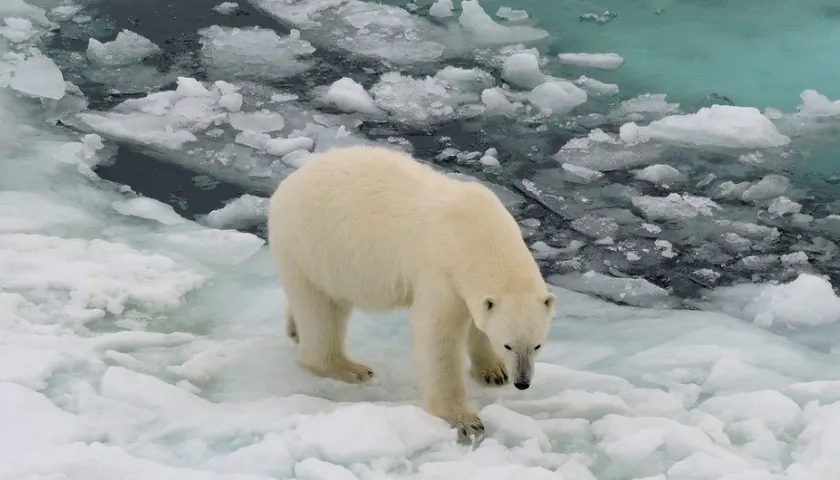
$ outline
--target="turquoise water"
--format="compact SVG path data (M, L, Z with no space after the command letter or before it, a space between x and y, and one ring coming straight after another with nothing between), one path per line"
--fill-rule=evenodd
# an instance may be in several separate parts
M815 89L831 98L840 98L840 63L837 59L837 49L840 44L840 3L830 0L748 0L738 1L716 0L610 0L592 1L570 0L482 0L485 10L492 15L503 5L527 11L540 27L550 31L552 39L552 53L573 52L617 52L626 61L617 71L591 72L593 78L620 85L624 95L633 95L648 92L667 93L670 101L692 104L712 93L726 96L738 105L752 106L762 109L770 105L791 112L799 103L799 94L805 89ZM611 22L602 24L580 20L580 15L591 14L601 15L607 10L618 15ZM575 75L581 70L563 66L554 69L554 74Z

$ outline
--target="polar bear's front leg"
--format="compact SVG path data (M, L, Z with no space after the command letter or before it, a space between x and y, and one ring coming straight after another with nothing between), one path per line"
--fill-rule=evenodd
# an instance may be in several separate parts
M492 386L500 386L509 383L509 378L504 361L494 350L486 334L477 327L471 319L469 321L469 331L467 343L471 366L470 373L476 380L484 384Z
M468 408L463 376L462 349L466 339L469 316L458 298L443 299L439 296L431 300L421 299L412 306L411 322L413 341L413 354L421 392L425 401L427 411L447 421L463 437L483 434L484 426L480 419Z

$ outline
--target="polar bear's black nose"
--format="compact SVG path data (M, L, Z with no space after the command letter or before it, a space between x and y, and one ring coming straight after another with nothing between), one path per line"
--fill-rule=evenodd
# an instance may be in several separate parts
M517 389L522 390L528 389L530 385L530 383L528 382L515 382L514 385Z

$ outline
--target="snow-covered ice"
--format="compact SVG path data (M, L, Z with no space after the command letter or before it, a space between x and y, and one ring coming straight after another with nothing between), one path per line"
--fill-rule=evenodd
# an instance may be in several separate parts
M530 390L485 389L469 381L469 399L487 426L487 438L475 445L457 444L455 432L421 408L412 364L407 313L352 315L347 349L378 373L368 385L348 385L307 375L295 362L297 348L285 335L282 314L285 300L264 240L243 231L266 221L266 191L312 153L336 145L368 142L355 127L380 111L411 127L503 114L505 123L536 122L535 131L545 134L545 111L565 116L593 95L615 91L592 79L542 77L539 59L524 50L498 51L498 72L462 64L407 71L399 66L442 59L458 49L535 42L547 36L523 11L498 9L498 24L476 0L461 1L457 22L436 14L433 22L399 7L355 0L251 0L294 29L287 37L259 27L210 27L201 31L199 57L211 77L207 82L182 74L174 87L93 111L39 40L58 22L92 23L96 5L49 2L50 12L20 0L0 3L0 315L0 480L270 480L449 480L453 479L682 480L832 480L840 477L839 299L830 281L813 270L838 257L836 206L800 189L799 178L784 171L742 173L755 165L734 160L710 174L702 162L670 164L663 145L678 142L695 154L701 147L799 148L797 132L830 124L837 103L815 92L803 92L800 112L771 118L740 107L709 106L691 114L657 94L610 102L595 117L609 125L567 135L553 165L567 203L587 205L556 228L554 219L500 184L490 184L512 211L523 208L534 217L519 218L534 256L551 268L585 260L602 268L549 276L560 307ZM194 172L255 188L192 220L171 206L99 177L120 145L148 148ZM703 288L690 303L659 283L673 270L663 270L654 281L623 273L614 258L592 256L593 248L610 248L627 263L642 264L652 255L712 284L723 275L714 260L697 267L691 251L711 244L739 256L726 261L747 272L741 281L767 267L786 272L786 281ZM369 92L346 72L313 85L312 92L289 91L261 85L317 65L315 45L390 62L374 74ZM516 168L519 154L494 141L445 158L468 158L480 173ZM91 58L116 67L157 52L139 38L125 33ZM519 91L503 89L497 76L511 57L526 64ZM671 187L668 196L648 195L616 182L635 178ZM326 113L304 104L313 98L347 114ZM644 244L625 237L630 227L644 232ZM763 250L780 241L790 242L783 252ZM437 0L438 10L452 12L452 2ZM620 198L622 205L604 205L607 198ZM679 189L693 184L707 193ZM391 145L406 146L388 132ZM84 50L73 61L87 62Z

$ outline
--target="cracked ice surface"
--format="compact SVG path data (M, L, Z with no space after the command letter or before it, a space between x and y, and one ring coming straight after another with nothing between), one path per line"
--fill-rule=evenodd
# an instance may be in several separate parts
M530 390L485 389L468 382L470 399L487 426L487 438L475 447L456 444L454 431L419 407L406 313L352 316L348 353L376 369L369 385L348 385L310 376L295 364L297 348L285 337L282 315L285 300L262 239L239 231L265 219L265 197L245 194L193 222L163 203L101 179L93 168L110 160L117 142L155 147L175 162L215 176L233 178L264 192L311 153L337 144L366 142L357 129L359 117L320 113L287 92L252 84L179 77L176 88L125 101L110 110L74 110L66 119L86 134L50 126L56 103L77 98L51 59L25 44L46 30L43 10L12 0L0 6L3 15L26 15L33 27L14 31L20 48L1 42L0 101L0 353L0 480L67 480L268 480L496 479L819 480L840 477L840 386L837 351L840 301L825 278L805 271L790 281L707 289L696 310L681 310L673 292L645 280L587 271L553 278L565 287L585 290L590 296L555 287L560 307ZM682 255L677 238L655 238L648 247L627 250L626 230L665 236L671 223L685 224L689 240L750 253L739 260L744 270L808 264L809 259L833 256L837 214L795 218L826 235L804 237L789 254L766 254L762 251L784 234L758 217L739 216L728 199L791 218L809 206L785 177L773 172L737 184L726 179L714 199L682 191L636 191L630 186L603 183L632 167L642 183L695 183L697 173L685 167L666 169L656 155L666 143L762 148L782 139L755 115L685 114L661 95L625 101L610 118L637 123L649 142L635 143L631 126L618 135L594 129L557 153L558 172L575 185L566 201L598 206L615 197L625 204L587 211L567 222L587 240L572 239L562 247L539 240L531 245L540 258L572 257L597 244L614 249L629 263ZM387 114L404 123L417 125L455 118L463 105L492 104L511 115L525 114L528 93L493 88L482 69L449 67L429 76L393 71L366 85L344 81L329 97L347 110ZM401 53L380 41L412 32L386 15L364 16L381 6L359 2L263 0L278 7L302 31L350 33L350 51L387 58ZM221 51L247 52L255 39L310 51L300 38L248 30L207 30ZM803 110L786 127L837 115L835 103L810 92L803 95ZM495 168L509 159L503 150L490 149L444 156ZM463 2L472 17L457 24L472 38L488 23L475 2ZM412 63L438 54L435 33L417 49L406 49ZM525 89L556 81L536 74L527 58ZM745 145L710 120L719 120L752 141ZM535 232L549 222L531 217L520 222ZM497 185L509 206L523 199ZM348 24L342 26L334 10L347 5ZM523 39L540 36L534 29L523 29ZM245 64L264 65L259 52ZM718 272L704 268L697 275L713 278ZM512 32L490 27L496 37Z

